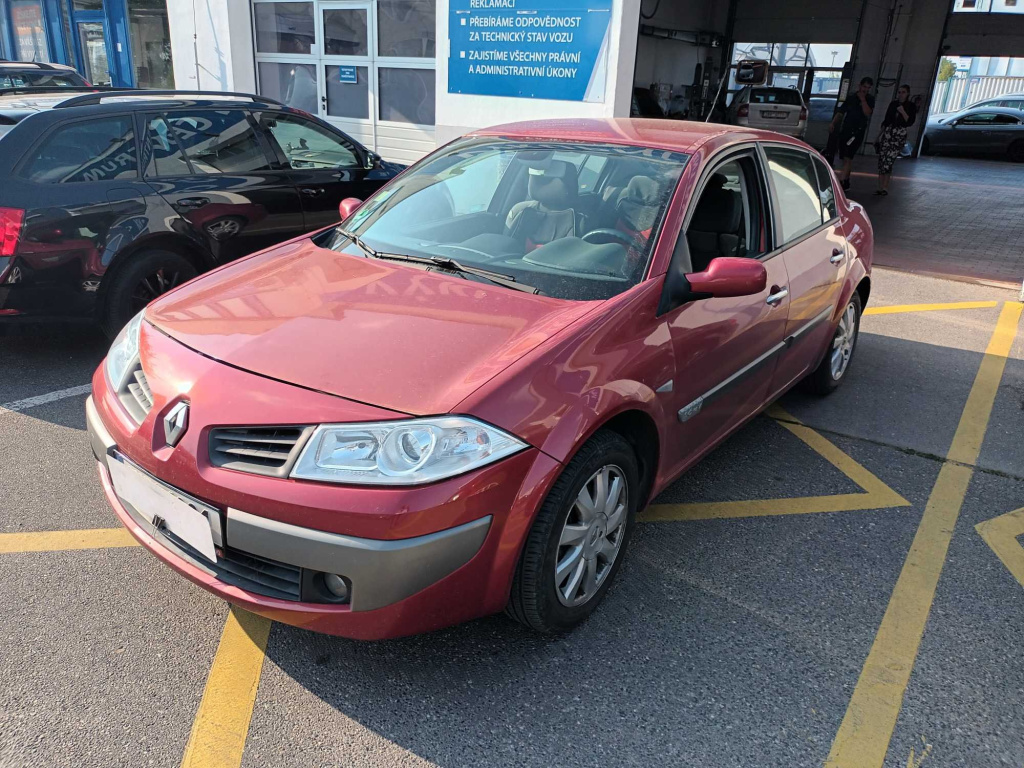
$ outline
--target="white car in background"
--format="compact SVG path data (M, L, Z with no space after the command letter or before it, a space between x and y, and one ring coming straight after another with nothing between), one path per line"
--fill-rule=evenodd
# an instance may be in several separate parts
M772 131L803 139L807 128L808 110L800 92L793 88L773 86L747 86L736 93L726 113L726 123Z

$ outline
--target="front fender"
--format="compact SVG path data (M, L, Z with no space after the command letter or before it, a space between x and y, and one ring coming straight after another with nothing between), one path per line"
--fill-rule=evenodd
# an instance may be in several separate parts
M584 392L560 417L538 448L562 464L570 461L582 444L602 427L620 414L630 411L641 411L652 419L658 430L660 443L664 443L663 424L667 423L665 409L659 397L651 388L640 382L628 380L616 380Z

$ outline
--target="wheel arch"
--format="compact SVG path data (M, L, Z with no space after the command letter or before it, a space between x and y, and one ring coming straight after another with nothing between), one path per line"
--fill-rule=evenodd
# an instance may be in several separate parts
M174 253L187 260L201 274L215 266L212 258L184 237L170 233L158 233L148 237L134 241L116 254L105 271L98 290L95 312L98 318L104 317L109 290L117 275L131 257L143 251L162 250Z
M862 310L867 307L871 289L871 283L870 276L864 276L856 286L856 290L860 297Z
M617 433L631 445L636 455L640 471L640 505L638 509L642 510L647 504L654 484L661 452L660 438L655 421L647 412L634 408L619 412L599 425L595 432L604 429Z

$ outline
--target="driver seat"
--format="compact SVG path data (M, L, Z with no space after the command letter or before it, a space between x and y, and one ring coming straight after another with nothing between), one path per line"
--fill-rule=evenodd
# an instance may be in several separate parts
M507 216L504 231L505 235L525 244L526 253L558 239L577 236L577 217L574 207L578 193L578 180L575 166L565 161L551 160L541 166L529 166L528 195L530 199L514 205Z

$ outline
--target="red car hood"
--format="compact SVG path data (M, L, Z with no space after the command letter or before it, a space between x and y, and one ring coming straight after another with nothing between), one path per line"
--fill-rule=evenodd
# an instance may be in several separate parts
M351 256L323 249L303 239L221 269L159 299L147 309L147 319L176 340L208 356L260 375L417 416L448 412L486 381L567 325L593 309L596 303L556 300L390 262Z

